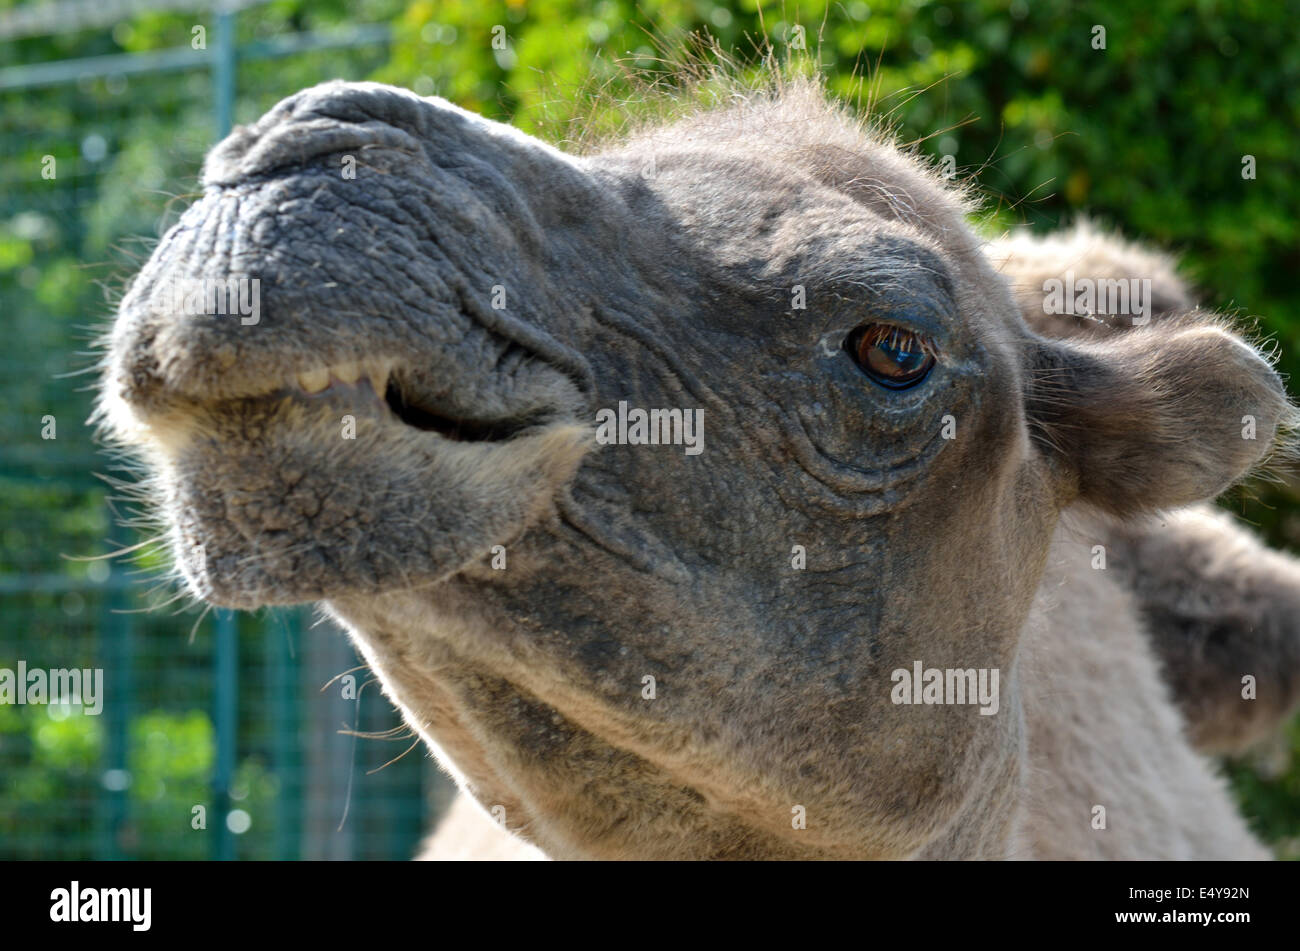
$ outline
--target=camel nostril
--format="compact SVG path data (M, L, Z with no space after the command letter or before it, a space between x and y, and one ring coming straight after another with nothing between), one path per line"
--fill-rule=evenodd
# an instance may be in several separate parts
M283 101L252 125L238 127L211 151L205 165L204 185L212 186L237 185L253 176L271 176L326 162L336 169L342 156L367 151L370 163L377 162L380 150L397 162L422 154L422 144L415 134L429 105L413 93L365 83L349 83L335 81L309 88Z

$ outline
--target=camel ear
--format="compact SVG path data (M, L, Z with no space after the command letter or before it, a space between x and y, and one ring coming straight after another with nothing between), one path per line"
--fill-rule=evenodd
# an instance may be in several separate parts
M1176 507L1215 497L1242 476L1268 453L1279 430L1291 430L1295 417L1280 378L1250 345L1212 322L1181 325L1162 324L1085 342L1035 338L1027 394L1027 413L1032 432L1081 500L1118 515Z

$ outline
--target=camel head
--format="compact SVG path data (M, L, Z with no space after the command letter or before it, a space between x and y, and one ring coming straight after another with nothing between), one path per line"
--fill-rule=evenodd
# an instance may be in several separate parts
M328 83L294 95L214 148L205 165L203 195L166 235L127 292L112 333L101 410L111 432L147 460L177 563L195 594L234 608L321 600L350 630L407 718L478 801L554 856L909 856L945 843L948 852L993 856L1005 851L1024 735L1017 681L1017 644L1060 512L1078 503L1122 517L1213 497L1260 459L1288 407L1278 378L1252 347L1195 312L1116 334L1052 340L1031 331L965 218L963 196L921 162L827 105L815 87L795 84L576 157L439 100L376 84ZM925 667L998 671L994 704L900 704L895 671Z

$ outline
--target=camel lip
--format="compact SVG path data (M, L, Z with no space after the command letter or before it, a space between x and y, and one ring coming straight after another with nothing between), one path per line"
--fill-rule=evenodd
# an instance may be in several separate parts
M467 395L472 376L458 373L453 362L433 374L419 362L383 355L327 363L295 361L235 381L225 380L219 389L190 383L188 393L176 386L157 385L134 388L116 378L96 411L103 432L120 446L160 450L163 458L174 458L193 436L206 432L213 418L238 417L250 412L268 421L278 418L291 429L304 420L353 415L392 433L413 430L440 443L500 445L575 416L575 408L562 398L542 393L531 398L500 400L478 412ZM308 416L281 415L291 407L307 412Z

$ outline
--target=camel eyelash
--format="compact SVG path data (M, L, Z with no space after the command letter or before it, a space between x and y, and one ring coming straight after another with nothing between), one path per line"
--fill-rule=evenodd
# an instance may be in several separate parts
M939 355L938 348L933 339L922 333L897 325L881 323L873 323L858 328L849 336L859 347L886 344L896 350L913 350L912 344L926 356L932 359L937 359Z

